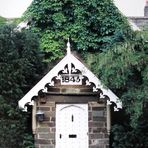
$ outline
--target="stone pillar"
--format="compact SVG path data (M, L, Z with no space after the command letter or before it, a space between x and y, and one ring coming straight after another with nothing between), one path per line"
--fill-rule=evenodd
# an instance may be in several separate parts
M36 133L36 101L33 100L33 104L34 104L32 108L32 130L34 136Z
M146 5L144 9L144 16L147 17L148 17L148 0L146 0Z
M35 144L35 148L55 148L55 102L50 102L42 103L38 102L37 107L37 111L38 109L43 111L45 116L44 119L44 121L40 122L37 121L36 130Z
M105 104L102 104L102 105L95 102L89 102L89 148L108 148L109 146L109 135L107 133L107 120L106 122L107 115L106 108Z

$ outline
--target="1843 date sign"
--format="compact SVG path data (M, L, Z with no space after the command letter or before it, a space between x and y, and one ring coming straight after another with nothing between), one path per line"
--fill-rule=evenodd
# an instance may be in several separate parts
M82 85L82 75L80 74L61 74L61 84L64 85Z

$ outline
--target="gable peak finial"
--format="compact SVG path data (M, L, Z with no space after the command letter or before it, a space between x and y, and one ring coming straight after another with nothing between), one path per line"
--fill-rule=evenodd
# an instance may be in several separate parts
M69 38L68 37L67 48L67 54L70 54L71 53L70 44Z

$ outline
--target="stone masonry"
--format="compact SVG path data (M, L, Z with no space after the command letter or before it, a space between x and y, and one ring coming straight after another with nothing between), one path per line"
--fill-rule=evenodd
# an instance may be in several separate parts
M88 116L89 134L88 132L89 140L89 148L108 148L109 146L109 137L107 133L106 124L106 108L104 104L99 104L96 102L88 102L89 108L88 112ZM56 141L55 140L55 134L56 130L55 128L56 116L55 118L56 113L55 112L56 108L56 103L54 102L49 102L43 103L39 101L38 100L37 106L37 110L42 110L45 114L44 121L40 122L37 122L37 125L35 137L35 147L38 148L55 148Z
M43 122L37 122L37 128L35 138L35 147L38 148L54 148L55 146L55 102L48 102L44 103L38 102L37 106L37 110L38 109L42 110L45 114L45 117Z
M89 122L88 120L89 124L89 148L108 148L109 146L109 137L107 133L106 124L107 124L106 121L106 106L105 108L104 104L99 104L96 102L89 102Z

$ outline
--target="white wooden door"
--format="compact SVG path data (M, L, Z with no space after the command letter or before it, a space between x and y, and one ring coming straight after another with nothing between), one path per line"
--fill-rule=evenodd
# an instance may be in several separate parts
M88 105L86 104L57 104L56 107L56 148L88 148Z

